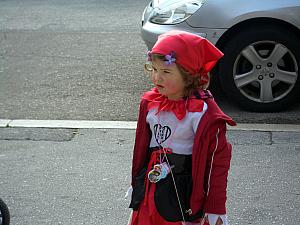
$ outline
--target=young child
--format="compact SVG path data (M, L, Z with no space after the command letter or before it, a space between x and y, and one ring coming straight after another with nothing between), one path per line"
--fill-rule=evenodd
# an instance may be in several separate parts
M134 209L128 224L133 225L168 225L197 224L224 225L228 224L225 205L226 199L227 178L231 157L231 146L226 139L226 124L235 125L234 121L220 110L209 91L206 90L209 80L208 74L223 55L215 46L205 39L190 33L179 31L172 31L159 36L158 40L148 55L149 63L145 65L146 70L151 71L152 80L155 87L150 91L144 94L141 101L134 148L132 166L132 192L130 208Z

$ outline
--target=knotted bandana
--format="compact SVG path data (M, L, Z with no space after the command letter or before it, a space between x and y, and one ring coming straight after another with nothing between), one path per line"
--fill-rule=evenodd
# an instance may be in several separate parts
M188 72L193 76L197 75L202 77L201 84L206 84L209 80L208 74L223 55L223 53L211 43L206 39L191 33L180 31L171 31L166 33L159 36L156 43L148 54L148 59L152 60L151 59L151 54L158 54L166 56L175 56L168 61L171 62L175 62L180 65Z
M141 98L149 101L148 106L148 110L155 108L157 109L157 114L161 111L168 111L173 112L176 117L178 120L182 120L185 116L187 112L202 112L203 110L204 102L203 98L210 98L212 97L209 91L201 91L197 94L202 98L197 98L194 96L192 96L188 98L183 98L179 100L171 100L166 97L158 92L157 88L154 88L150 91L146 92Z

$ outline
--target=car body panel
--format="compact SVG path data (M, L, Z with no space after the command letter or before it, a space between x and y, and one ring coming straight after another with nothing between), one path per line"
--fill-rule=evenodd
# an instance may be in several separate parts
M187 23L192 27L221 28L229 28L243 21L255 18L261 17L281 19L282 20L290 23L297 27L300 27L300 19L299 21L300 13L300 0L294 1L271 0L257 1L253 5L253 1L246 1L224 0L207 0L203 5L197 12L187 19ZM236 7L232 7L233 4Z
M218 40L226 31L228 29L244 21L260 18L278 19L289 23L296 27L300 28L300 1L298 0L291 1L273 0L269 0L259 1L255 4L251 1L221 0L207 0L199 10L185 21L175 25L169 25L155 24L148 21L149 17L153 11L152 2L150 2L143 12L142 23L143 24L141 32L142 37L149 50L153 46L157 39L157 36L171 30L175 29L185 31L189 31L206 38L214 44L216 44ZM237 4L235 8L229 7L233 4ZM276 2L276 7L274 7L274 2Z
M191 27L189 27L187 23L184 22L177 26L165 25L164 26L146 22L143 27L143 29L141 33L142 38L150 51L151 47L152 48L156 41L159 35L164 33L175 29L178 30L191 32ZM211 43L216 44L220 37L225 33L227 29L219 29L199 28L192 28L192 32L202 37L207 38ZM155 33L152 32L155 31Z
M299 75L300 61L300 49L298 48L300 41L300 0L255 0L251 1L239 0L207 0L191 15L181 22L174 20L160 20L163 21L173 21L177 24L157 24L150 21L152 15L158 17L160 11L164 11L161 15L168 19L168 15L174 16L177 8L172 8L173 12L168 8L162 10L163 5L169 4L175 0L167 0L161 1L155 0L156 6L160 9L154 9L152 2L146 7L143 14L141 35L149 50L153 47L159 35L172 30L180 30L190 32L206 38L224 52L224 57L220 61L215 72L225 74L218 78L224 92L242 107L251 111L276 111L285 109L291 104L296 102L300 93L300 79ZM184 1L182 4L189 0L176 0L176 3ZM162 4L157 5L158 1Z

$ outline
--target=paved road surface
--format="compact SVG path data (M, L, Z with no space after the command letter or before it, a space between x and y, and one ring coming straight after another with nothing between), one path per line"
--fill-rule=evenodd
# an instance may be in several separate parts
M148 77L143 70L147 50L140 36L141 17L144 6L148 3L148 0L117 0L113 1L105 0L46 0L41 1L29 0L24 1L16 0L0 1L0 119L66 119L89 120L136 120L140 94L151 87ZM224 98L218 91L213 91L222 108L238 122L275 123L295 123L300 124L300 104L285 112L279 113L252 113L243 111L232 104L230 100Z
M10 208L12 216L12 224L17 225L29 224L34 225L51 225L55 224L72 225L84 224L97 225L126 224L129 213L128 202L122 198L130 182L130 166L131 154L134 138L134 129L65 129L27 128L0 128L0 157L1 163L0 178L0 189L1 197L6 201ZM299 211L300 205L300 164L300 132L293 131L285 132L229 130L228 137L233 144L233 158L229 177L228 200L228 214L232 225L250 224L255 225L269 225L273 224L292 225L300 225Z

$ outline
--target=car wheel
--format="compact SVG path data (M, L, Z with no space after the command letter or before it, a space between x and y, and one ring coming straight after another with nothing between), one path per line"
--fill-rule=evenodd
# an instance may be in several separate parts
M10 223L10 214L7 206L0 197L0 225L9 225Z
M234 101L242 107L251 111L258 111L262 112L283 110L294 103L300 90L300 82L298 69L300 60L299 38L294 34L288 30L282 28L271 26L265 27L261 27L249 28L238 33L229 41L223 49L224 57L220 60L219 69L219 75L221 86L225 93Z

